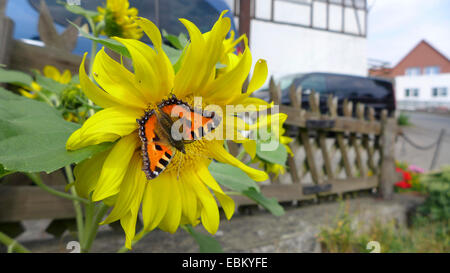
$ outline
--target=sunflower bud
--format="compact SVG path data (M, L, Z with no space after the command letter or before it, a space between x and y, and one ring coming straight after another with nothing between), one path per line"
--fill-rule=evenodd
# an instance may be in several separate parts
M67 109L76 109L81 106L82 106L82 103L80 99L83 95L82 91L78 88L75 86L70 86L64 90L63 91L61 97L61 102L63 106Z

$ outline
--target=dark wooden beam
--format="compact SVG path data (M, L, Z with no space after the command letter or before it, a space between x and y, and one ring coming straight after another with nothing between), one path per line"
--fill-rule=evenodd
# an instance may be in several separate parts
M251 11L251 0L240 0L239 3L239 34L241 35L246 34L248 38L249 46L250 44L250 31Z

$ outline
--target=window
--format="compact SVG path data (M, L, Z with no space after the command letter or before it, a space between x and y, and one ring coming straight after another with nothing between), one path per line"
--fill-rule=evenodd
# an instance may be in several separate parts
M432 96L434 97L438 97L438 96L442 97L446 97L448 92L447 91L447 87L435 87L437 88L432 88Z
M440 67L438 66L427 66L429 67L425 67L424 72L424 74L429 75L435 75L440 73Z
M300 84L298 84L302 87L302 91L306 94L310 93L313 89L316 93L322 94L326 93L326 84L325 77L320 75L311 75L301 80Z
M419 89L415 88L407 88L409 89L405 89L405 97L418 97L419 95Z
M410 67L405 70L405 75L410 76L420 75L421 74L421 70L420 67Z

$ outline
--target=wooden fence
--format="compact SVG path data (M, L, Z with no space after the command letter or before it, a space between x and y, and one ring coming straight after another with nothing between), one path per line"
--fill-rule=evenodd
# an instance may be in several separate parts
M345 99L342 106L343 117L338 115L337 98L328 95L326 102L328 110L326 114L321 113L319 94L312 91L308 96L308 109L302 109L302 91L300 87L291 86L289 90L291 105L287 106L280 104L281 94L280 88L271 78L270 87L271 98L282 113L286 113L288 117L285 124L298 128L298 138L289 144L294 156L289 156L287 164L288 172L278 177L271 177L271 181L263 182L262 191L267 197L275 197L279 201L286 201L310 199L322 195L337 194L368 189L377 189L383 198L391 199L393 191L393 184L398 178L395 169L394 143L397 129L395 119L387 116L387 111L383 109L380 120L375 119L375 109L359 104L354 105ZM251 200L244 197L240 197L235 199L240 204L252 204Z
M391 196L396 176L394 162L394 141L396 129L395 119L387 117L387 113L383 112L380 120L375 120L373 108L366 108L360 104L354 105L350 102L343 102L343 116L338 116L336 98L329 97L327 102L329 110L327 114L321 114L319 109L319 96L313 92L309 95L309 110L302 109L301 97L302 93L300 88L290 87L291 106L280 105L280 111L289 115L286 124L298 127L300 137L290 144L294 156L288 158L288 173L262 183L261 190L266 197L276 197L279 202L308 199L325 194L340 194L353 191L378 188L382 196L388 200ZM0 187L0 222L14 222L31 219L62 219L74 217L73 205L71 201L56 197L34 186L22 176L4 177ZM3 15L5 0L0 0L0 61L9 68L27 71L31 69L41 69L47 63L62 69L69 69L75 73L81 61L80 56L70 54L67 49L52 46L40 47L13 40L12 35L13 23ZM44 180L55 188L62 190L64 186L64 179L61 171L51 175L44 175ZM276 104L280 104L280 88L271 80L270 88L272 99ZM242 196L232 196L238 205L254 204L251 200ZM355 107L356 117L351 116Z

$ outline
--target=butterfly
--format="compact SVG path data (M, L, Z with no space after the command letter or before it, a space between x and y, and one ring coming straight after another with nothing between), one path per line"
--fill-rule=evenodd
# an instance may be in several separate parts
M164 171L177 151L181 152L185 154L185 145L200 139L208 133L218 127L222 118L213 111L207 111L192 107L187 103L179 99L174 94L172 97L163 101L157 105L157 109L147 110L142 118L136 120L139 126L139 134L142 144L142 149L143 165L142 169L145 173L148 180L154 179Z

